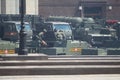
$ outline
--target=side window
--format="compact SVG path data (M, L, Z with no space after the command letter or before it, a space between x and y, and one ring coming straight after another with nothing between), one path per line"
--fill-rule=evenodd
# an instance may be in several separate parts
M39 33L40 32L42 31L43 24L37 23L35 25L35 32Z
M53 31L52 27L53 26L49 24L45 24L44 27L47 31Z
M16 31L16 28L14 24L6 24L5 27L6 25L5 30L6 31Z

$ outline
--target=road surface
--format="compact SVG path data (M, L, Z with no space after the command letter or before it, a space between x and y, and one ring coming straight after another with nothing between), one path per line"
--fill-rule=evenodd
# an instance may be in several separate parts
M120 74L96 74L98 75L94 74L96 75L33 75L25 76L27 75L23 76L0 76L0 80L120 80Z

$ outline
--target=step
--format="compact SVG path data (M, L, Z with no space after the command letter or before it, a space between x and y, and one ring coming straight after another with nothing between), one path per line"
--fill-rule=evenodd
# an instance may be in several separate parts
M0 76L15 75L63 75L78 74L120 74L120 65L110 65L112 66L108 65L86 65L88 66L84 65L56 65L52 66L0 66Z
M24 60L14 61L16 60L12 61L7 61L9 60L5 61L0 61L0 66L23 66L32 65L30 66L35 65L33 66L37 65L41 66L46 65L120 65L120 60Z
M12 60L47 60L48 58L48 56L44 54L40 53L41 54L32 53L27 54L29 55L25 55L11 54L5 54L0 56L0 60L9 60L7 61Z

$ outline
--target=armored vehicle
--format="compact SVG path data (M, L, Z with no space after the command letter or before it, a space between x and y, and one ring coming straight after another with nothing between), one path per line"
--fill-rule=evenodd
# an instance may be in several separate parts
M50 21L57 21L66 22L70 23L72 28L73 34L75 40L84 40L84 36L86 36L88 32L89 33L98 33L102 27L99 23L98 25L93 18L86 18L76 17L72 17L58 16L51 16L49 17L45 20Z
M73 39L73 33L72 35L71 25L70 27L69 23L63 22L52 22L46 21L48 22L45 22L41 24L42 23L38 23L34 26L36 27L36 32L35 30L36 34L37 34L44 29L48 30L47 31L45 35L44 39L47 43L48 45L45 47L39 47L39 52L42 52L49 55L54 55L58 54L56 55L64 54L73 55L77 54L81 54L81 50L82 48L86 48L88 47L88 43L83 41L78 41ZM59 38L62 37L64 38Z
M66 22L70 23L72 28L74 39L77 40L86 41L90 44L90 48L82 49L82 55L87 54L85 55L90 55L88 54L93 55L91 54L96 55L101 54L105 55L109 54L107 55L115 55L119 53L120 52L119 45L119 32L120 34L118 27L110 28L112 27L107 27L103 24L105 23L103 21L101 25L99 22L99 20L96 21L92 18L87 18L73 17L57 16L51 16L47 18L47 21L59 21ZM118 52L116 54L116 48ZM115 25L118 26L118 24Z
M21 27L20 28L21 24L22 23L15 21L4 21L6 22L1 22L0 25L0 30L1 34L0 35L3 40L14 41L18 41L19 39L19 35ZM32 40L32 35L33 35L31 27L29 23L25 22L25 30L27 34L27 40Z
M36 19L35 20L34 16L28 16L26 17L25 18L25 28L27 35L27 43L28 53L44 53L50 55L59 55L63 54L70 55L120 55L120 51L119 46L120 48L119 33L119 26L117 23L113 28L113 29L102 27L99 24L95 23L94 19L90 18L85 18L83 19L79 17L53 17L54 20L45 20L45 23L43 19L42 22L39 17ZM18 14L17 16L11 15L2 15L1 17L3 17L1 21L4 20L6 21L0 23L0 54L7 53L12 54L18 52L16 52L19 47L19 33L21 28L20 27L20 17ZM44 39L47 43L49 45L45 46L42 46L36 37L44 28L47 31L44 37ZM28 23L26 22L30 22L32 24L32 28L31 29L31 25ZM16 21L11 21L14 20Z
M11 50L11 48L13 53L14 53L18 50L16 49L19 48L19 35L21 27L20 28L21 23L17 21L3 21L5 22L1 22L0 25L0 34L1 44L6 45L4 46L0 45L1 46L0 49L3 50L1 53L4 52L5 49ZM25 29L27 36L27 45L31 45L30 44L32 40L32 35L33 35L31 27L29 23L25 22Z
M114 39L115 38L111 36L113 35L107 34L89 34L85 37L88 38L85 40L89 43L94 47L105 47L105 42L108 41L113 41Z

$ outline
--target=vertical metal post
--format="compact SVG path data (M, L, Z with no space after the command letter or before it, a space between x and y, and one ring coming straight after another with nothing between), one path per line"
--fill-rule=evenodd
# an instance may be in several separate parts
M26 41L26 36L27 34L25 30L24 20L24 16L26 12L26 0L20 0L20 10L21 20L21 24L20 37L19 50L18 55L27 55Z
M84 10L82 4L81 6L79 6L80 13L81 15L80 14L81 18L84 18Z
M84 6L83 9L81 11L81 17L84 18Z

